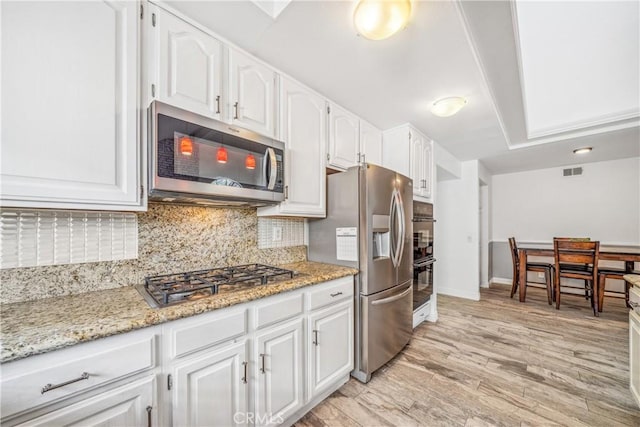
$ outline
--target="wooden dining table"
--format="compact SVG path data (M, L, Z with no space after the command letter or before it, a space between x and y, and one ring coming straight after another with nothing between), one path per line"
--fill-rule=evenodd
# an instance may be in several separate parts
M604 261L619 261L625 263L625 271L630 274L633 271L635 262L640 262L640 248L630 247L625 247L602 244L600 245L599 260ZM527 270L526 266L528 257L533 256L554 258L553 243L542 243L540 244L528 244L525 246L518 247L519 261L519 283L523 284L527 284ZM526 286L519 286L519 302L525 302L526 298ZM598 280L593 284L595 295L598 295Z

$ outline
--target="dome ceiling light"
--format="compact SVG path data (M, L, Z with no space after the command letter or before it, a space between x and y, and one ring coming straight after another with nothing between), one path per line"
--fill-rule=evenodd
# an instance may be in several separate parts
M382 40L391 36L406 27L411 13L411 0L360 0L356 6L353 17L355 26L359 35L371 40Z
M592 151L592 147L583 147L573 150L574 155L575 154L584 154L588 153Z
M460 111L467 103L466 99L462 97L448 97L437 100L433 103L431 107L431 112L435 115L439 117L448 117L454 115Z

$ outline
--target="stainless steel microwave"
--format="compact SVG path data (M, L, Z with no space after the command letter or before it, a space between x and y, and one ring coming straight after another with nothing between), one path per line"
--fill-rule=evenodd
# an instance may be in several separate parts
M149 107L149 199L154 201L225 206L264 206L278 203L284 200L284 144L274 139L156 101Z

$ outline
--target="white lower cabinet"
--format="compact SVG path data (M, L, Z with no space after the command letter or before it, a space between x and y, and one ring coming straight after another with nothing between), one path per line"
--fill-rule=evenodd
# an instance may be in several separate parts
M47 426L51 425L80 426L203 426L290 425L321 400L346 382L353 367L353 277L349 276L320 284L166 323L162 326L146 328L7 363L2 364L0 422L2 426Z
M172 380L172 412L173 426L229 426L246 425L246 415L248 411L248 360L247 341L243 339L240 343L218 350L207 352L203 355L178 364L171 370Z
M278 327L272 327L256 336L254 353L256 386L255 413L255 425L275 425L280 424L304 405L303 383L304 368L303 363L303 353L304 318L301 317Z
M46 414L18 425L23 426L131 426L145 426L150 427L154 424L153 420L155 416L154 412L155 376L153 375L145 378L97 395Z
M629 344L630 366L630 389L638 405L640 406L640 315L633 310L630 310L629 317Z
M349 374L353 367L353 352L354 348L353 335L353 304L351 300L325 309L313 311L309 318L309 338L307 346L310 359L309 363L308 378L309 384L308 391L310 398L315 397L344 376Z
M23 425L28 426L77 425L141 426L156 425L158 419L156 381L156 376L159 371L156 349L160 329L153 327L94 341L12 362L1 364L2 374L0 381L1 426Z

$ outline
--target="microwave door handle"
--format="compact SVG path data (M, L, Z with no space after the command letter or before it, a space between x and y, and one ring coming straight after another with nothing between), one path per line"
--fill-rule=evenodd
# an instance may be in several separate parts
M267 182L267 189L272 191L275 187L277 176L277 162L274 148L267 148L265 154L265 165L264 169Z

